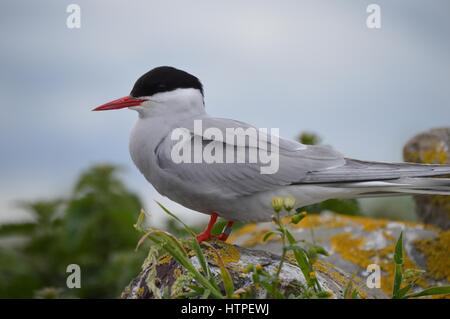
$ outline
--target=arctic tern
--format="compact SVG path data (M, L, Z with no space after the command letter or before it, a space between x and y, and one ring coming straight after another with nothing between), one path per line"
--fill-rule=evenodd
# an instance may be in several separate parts
M357 160L345 157L328 146L314 145L304 145L298 142L269 135L264 140L268 145L252 143L252 137L244 138L245 143L224 140L227 128L241 128L241 134L254 126L235 120L211 117L205 111L203 86L198 78L184 71L171 67L163 66L152 69L138 79L129 95L97 107L95 111L129 108L138 112L139 118L131 134L129 146L132 160L140 171L159 193L186 207L212 216L207 228L197 236L198 242L212 238L211 229L219 216L227 220L228 224L218 239L226 241L234 221L253 222L270 220L273 213L271 201L274 196L295 198L295 207L301 207L333 198L351 198L405 194L435 194L450 195L450 179L430 177L450 174L450 165L436 165L374 162ZM247 154L252 150L276 152L279 168L272 174L261 174L262 162L231 163L211 162L174 162L172 149L179 141L173 140L172 133L177 129L182 129L188 133L188 139L182 142L189 147L194 141L200 139L202 146L213 145L215 150L233 150ZM200 120L204 128L212 128L224 134L207 135L194 130L193 125ZM189 152L194 152L195 147L189 148Z

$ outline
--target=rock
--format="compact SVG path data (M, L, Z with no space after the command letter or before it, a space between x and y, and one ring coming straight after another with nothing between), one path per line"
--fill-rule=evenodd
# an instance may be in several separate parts
M179 298L186 292L187 285L191 283L192 279L186 271L170 256L165 255L160 258L145 264L142 271L122 293L122 298L133 299L161 298L162 297ZM212 244L224 259L226 267L232 276L236 290L250 289L253 285L251 274L245 272L247 265L260 265L266 272L275 273L280 260L279 256L262 250L248 249L220 242L215 240ZM331 293L330 296L336 298L342 298L344 290L350 276L331 264L317 261L316 277L324 290ZM283 291L287 294L301 294L306 283L300 269L293 262L288 260L284 265L280 274L280 280ZM214 258L208 258L213 276L220 276L220 271L217 262ZM258 288L255 295L259 298L266 298L265 292ZM197 258L192 256L191 261L200 268ZM367 296L368 292L363 289L359 291L363 296ZM214 255L207 252L207 256ZM150 255L150 259L155 257Z
M317 215L310 215L290 230L296 239L316 243L326 249L331 254L326 257L318 257L321 262L315 265L317 269L329 274L332 268L339 269L348 278L354 275L357 281L368 289L367 297L387 297L392 295L392 287L394 272L393 254L396 241L402 230L405 250L405 268L421 269L425 271L425 277L419 281L418 285L424 288L433 285L441 285L450 283L450 231L443 231L433 226L410 222L401 222L357 216L340 215L328 212ZM230 239L236 244L249 248L258 249L278 253L281 247L281 242L274 240L262 243L263 234L274 227L269 223L247 225L235 232ZM367 266L374 263L381 267L381 287L369 289L366 286Z
M447 284L450 278L450 269L448 253L449 233L440 231L436 228L421 224L396 222L360 217L353 217L327 213L309 216L293 227L289 227L296 239L313 242L326 248L331 256L321 256L314 263L315 274L321 286L335 298L342 298L346 287L351 280L362 298L385 298L391 296L394 267L393 256L395 242L402 230L404 234L405 255L405 268L421 268L427 271L426 277L418 282L420 286L425 287L436 284ZM259 265L268 272L275 272L280 259L281 243L272 236L266 243L262 241L264 234L275 227L270 223L250 224L237 230L228 240L236 245L213 241L212 246L218 251L231 275L236 289L241 290L249 289L252 285L251 274L244 272L248 264ZM158 257L155 251L151 251L140 273L123 292L122 298L140 298L181 297L186 291L186 287L193 280L189 275L172 257L165 255ZM304 290L305 282L303 275L292 259L288 258L280 274L282 290L298 295ZM369 289L366 284L366 269L369 264L378 264L381 269L381 288ZM205 248L205 253L213 274L218 276L220 272L216 258L211 248ZM190 259L194 265L199 265L197 258L192 253ZM265 297L264 291L258 290L257 297Z
M418 134L406 143L403 150L403 156L405 161L410 162L432 164L450 164L450 128L437 128L426 132ZM450 229L450 196L428 195L416 195L414 197L416 204L416 212L422 222L426 223L433 224L445 229Z

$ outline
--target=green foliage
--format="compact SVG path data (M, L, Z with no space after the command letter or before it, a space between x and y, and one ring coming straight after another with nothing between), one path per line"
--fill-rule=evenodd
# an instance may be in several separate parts
M139 236L132 228L142 204L136 195L127 189L117 175L119 169L110 165L98 165L89 169L80 176L67 199L59 199L22 204L33 216L33 222L2 225L0 229L0 239L17 241L5 248L0 248L0 297L20 298L41 297L65 297L96 298L117 297L123 288L139 270L145 256L141 253L135 253L134 248ZM66 267L70 264L78 264L81 268L81 289L67 289L66 284Z
M355 199L330 199L316 204L310 205L297 209L298 212L304 211L310 214L316 214L326 210L346 215L361 215L361 210L358 201Z
M190 239L183 241L179 240L174 236L167 232L151 228L145 232L144 236L139 240L138 247L148 238L156 245L158 250L161 250L169 254L190 274L195 281L189 286L190 290L186 293L185 297L193 298L197 297L206 298L211 297L216 299L233 298L234 286L231 276L226 268L220 255L216 249L208 243L201 243L207 246L216 255L220 270L220 279L213 276L203 251L196 239L195 232L180 219L164 206L158 202L157 204L162 208L165 213L169 215L172 219L181 224L185 232L190 235ZM191 260L188 253L184 247L187 245L194 253L199 262L201 269L197 269ZM223 285L225 292L224 295L219 287L220 281Z
M353 277L348 283L345 288L343 295L343 298L346 299L359 299L359 292L357 288L356 288L354 284Z
M400 297L400 289L402 281L403 271L402 269L403 265L403 233L401 233L397 241L395 248L394 256L395 268L394 275L393 294L393 298L396 299Z
M291 251L298 266L302 272L307 284L307 289L312 289L312 291L306 291L311 295L316 295L323 292L319 282L316 277L313 267L314 258L319 254L329 255L323 247L304 242L304 245L299 245L282 220L280 216L283 208L289 215L294 204L286 205L287 201L292 203L293 199L289 198L284 199L276 197L272 199L272 205L275 213L272 219L277 227L275 233L278 233L282 243L282 253L279 267L272 284L276 286L279 285L279 277L288 251ZM304 212L298 212L290 217L290 223L296 224L297 223L306 216ZM283 203L283 207L281 209L279 203ZM305 246L309 246L311 249L305 249Z
M298 137L298 141L303 144L310 145L315 145L320 143L321 139L317 134L310 132L302 132Z
M450 286L444 286L430 287L415 293L410 292L412 288L413 288L423 272L412 269L407 269L403 271L404 260L403 257L403 231L399 237L396 244L395 249L394 256L395 268L393 289L392 298L395 299L404 299L421 297L428 296L443 295L450 294Z

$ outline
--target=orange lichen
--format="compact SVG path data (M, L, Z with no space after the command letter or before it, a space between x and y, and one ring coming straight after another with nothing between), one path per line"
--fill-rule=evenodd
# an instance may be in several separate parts
M383 230L383 237L388 240L391 241L393 241L397 239L389 232L385 230Z
M309 215L297 224L290 223L291 217L287 216L282 219L283 224L287 225L288 228L299 229L324 228L328 228L332 229L341 228L348 226L359 226L363 230L369 232L380 229L385 228L391 221L384 219L377 219L359 216L349 216L334 214L327 214L325 215ZM239 229L230 237L229 242L235 242L239 237L244 237L244 240L241 245L247 247L253 247L260 244L263 244L263 239L266 233L272 229L267 227L261 228L254 224L250 224ZM403 222L401 223L411 227L419 226L420 224L412 222ZM279 237L275 236L271 236L267 241L279 240Z
M302 220L297 224L291 224L290 227L295 228L312 228L316 227L331 228L335 228L344 227L346 223L341 220L335 215L328 215L324 216L320 215L308 215Z
M232 242L231 243L235 242L236 239L247 234L251 234L257 227L257 225L255 224L247 224L242 227L232 232L230 236L229 237L228 242Z
M246 240L242 243L242 246L247 247L253 247L259 244L265 243L264 242L264 237L269 230L270 229L262 229L253 233L251 237ZM266 241L268 241L279 239L276 236L272 236Z
M381 270L384 274L381 279L381 286L382 290L389 294L392 292L392 288L395 265L393 261L395 242L393 242L380 249L367 249L364 247L365 239L360 237L356 237L349 233L342 233L333 236L330 240L332 249L344 259L358 266L362 269L366 269L369 264L375 264L379 265ZM417 268L413 261L406 255L404 258L404 268ZM426 283L422 280L417 284L422 285Z
M427 145L423 145L419 150L415 149L408 148L404 150L404 157L406 161L411 162L433 164L444 164L448 163L449 159L447 145L442 141L436 140L428 141Z
M427 270L428 270L427 274L432 278L438 280L447 279L445 280L450 281L450 231L442 231L437 237L433 239L421 240L416 240L413 244L419 251L423 253L426 258Z
M351 216L353 217L348 216L342 217L349 221L356 223L362 226L363 230L370 232L378 229L386 227L389 222L388 220L382 219L369 218L360 216Z
M359 216L351 216L332 214L325 215L309 215L305 218L298 224L292 227L299 228L311 228L315 227L330 228L338 228L347 226L352 224L356 224L361 225L363 230L367 231L371 231L379 229L385 227L391 221L384 219L376 219L367 217Z
M218 245L221 245L217 249L220 256L225 265L229 264L230 263L235 263L239 261L240 259L240 253L238 249L235 246L227 244L221 242L217 242ZM217 255L213 254L212 256L215 262L217 262Z

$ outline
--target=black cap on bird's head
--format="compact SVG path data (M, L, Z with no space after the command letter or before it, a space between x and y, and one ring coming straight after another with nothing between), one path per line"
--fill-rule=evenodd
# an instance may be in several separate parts
M190 88L199 90L203 97L203 86L198 78L184 71L168 66L162 66L153 69L141 76L135 83L129 96L118 99L102 105L94 109L94 111L109 110L137 106L145 101L144 97L152 96L157 93L169 92L178 89L186 89Z
M200 91L203 96L203 87L198 78L184 71L168 66L162 66L153 69L141 76L135 83L130 95L134 97L150 96L157 93L171 91L180 88L192 88L200 90Z

